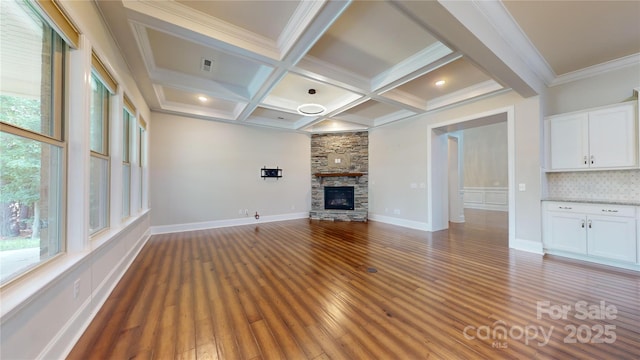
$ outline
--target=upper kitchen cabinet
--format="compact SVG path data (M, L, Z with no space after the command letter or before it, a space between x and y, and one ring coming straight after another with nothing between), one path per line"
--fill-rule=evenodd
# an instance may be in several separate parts
M598 169L621 169L638 167L638 119L636 113L637 102L633 101L580 112L575 112L548 117L546 127L549 133L549 171L564 171Z

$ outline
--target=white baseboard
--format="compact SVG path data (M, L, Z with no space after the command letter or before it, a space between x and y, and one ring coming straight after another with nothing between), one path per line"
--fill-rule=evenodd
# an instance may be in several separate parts
M301 213L296 213L262 216L257 220L252 216L233 219L220 220L192 223L167 225L151 226L151 235L160 234L210 229L233 226L250 225L269 222L291 220L307 218L309 217L309 212L299 212Z
M542 242L535 241L531 240L519 239L514 239L514 241L510 242L509 245L510 248L522 251L534 253L544 255L543 245Z
M409 220L392 217L374 214L370 213L368 216L368 220L380 222L418 230L427 231L431 231L428 223L426 223Z

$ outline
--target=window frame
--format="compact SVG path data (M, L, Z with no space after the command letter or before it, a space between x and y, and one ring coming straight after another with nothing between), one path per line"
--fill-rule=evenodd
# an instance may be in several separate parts
M90 160L89 165L91 168L91 159L94 158L106 161L106 189L100 188L101 192L104 196L105 206L99 210L104 214L104 222L101 222L103 226L95 229L91 229L91 222L88 227L90 238L94 238L102 232L110 228L111 188L111 163L109 137L111 109L111 97L115 95L110 87L113 83L106 84L103 77L106 70L99 70L102 66L102 62L96 63L94 59L99 61L93 53L92 64L91 81L95 80L98 85L104 88L105 94L102 105L102 127L101 131L102 137L102 153L93 149L91 138L89 142L90 154ZM90 205L89 212L89 220L91 221L92 209ZM91 186L88 195L91 202ZM93 124L92 118L90 121L90 131ZM93 96L93 92L91 89L91 96ZM103 189L106 193L102 193Z
M47 75L51 84L50 94L46 94L49 98L50 125L52 128L48 134L24 128L14 124L0 121L0 133L16 136L29 141L34 141L42 145L48 145L59 149L58 158L49 158L53 161L59 162L58 166L50 166L47 171L51 174L58 173L48 178L49 183L55 182L55 189L47 189L46 201L50 203L53 201L57 212L56 217L57 222L53 227L56 231L55 252L36 262L20 268L14 273L0 281L0 289L20 279L65 254L68 248L67 237L67 189L68 153L66 118L66 112L68 105L68 75L70 71L68 57L70 49L76 45L70 43L67 38L59 32L58 18L50 19L50 13L30 2L25 2L24 12L28 11L48 27L51 44L49 51L51 57L50 72L42 75ZM42 182L42 164L40 164L41 173L39 182ZM42 252L42 238L39 245ZM46 240L52 245L52 239ZM41 102L44 97L40 94Z
M131 108L133 107L125 93L124 98L125 107L123 107L122 130L122 167L123 175L125 172L125 168L128 169L128 175L126 181L126 188L125 185L125 175L122 176L122 207L121 216L124 221L132 215L131 207L132 175L131 157L132 147L131 148L132 142L131 132L132 124L135 120L134 112Z

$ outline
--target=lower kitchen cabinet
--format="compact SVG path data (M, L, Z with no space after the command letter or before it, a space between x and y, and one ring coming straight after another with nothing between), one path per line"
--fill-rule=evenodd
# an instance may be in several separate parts
M604 259L630 263L638 263L638 245L636 223L636 210L635 206L589 204L561 202L545 202L543 219L544 246L549 252L558 251L600 259Z

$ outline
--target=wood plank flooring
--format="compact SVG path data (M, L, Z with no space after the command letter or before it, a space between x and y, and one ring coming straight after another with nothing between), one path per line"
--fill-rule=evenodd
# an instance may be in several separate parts
M69 355L69 359L481 359L640 359L640 276L636 273L511 250L507 246L507 213L474 211L466 211L467 223L451 225L448 231L429 233L374 222L356 223L298 220L153 236ZM591 306L591 319L581 319L582 305ZM602 303L609 313L596 313ZM570 306L563 320L561 306Z

